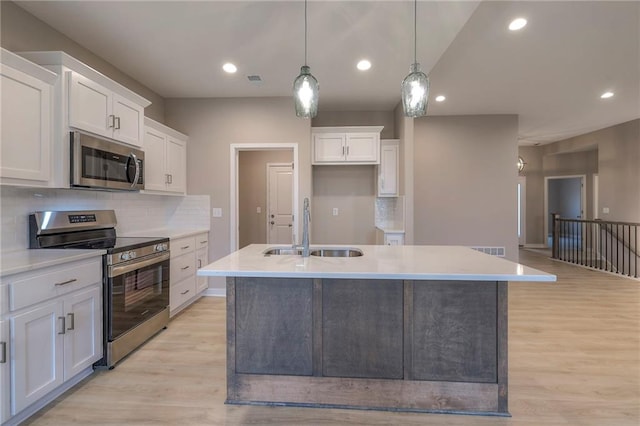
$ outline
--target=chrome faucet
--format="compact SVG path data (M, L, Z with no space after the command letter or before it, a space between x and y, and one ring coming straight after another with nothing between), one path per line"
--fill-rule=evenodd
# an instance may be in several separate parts
M309 223L311 219L310 214L309 199L305 197L303 207L303 229L302 244L298 246L294 245L293 249L302 249L302 257L310 257L309 240Z

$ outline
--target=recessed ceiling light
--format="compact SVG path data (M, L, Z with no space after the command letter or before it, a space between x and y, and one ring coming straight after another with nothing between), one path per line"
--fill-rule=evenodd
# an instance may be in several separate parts
M601 98L604 99L610 98L614 96L614 93L609 91L607 91L601 95Z
M525 27L527 23L527 20L523 18L515 18L509 25L509 29L512 31L516 31L521 29Z
M444 102L442 101L446 100L446 97L444 95L440 95L435 98L436 103L437 102Z
M370 69L372 65L371 66L371 62L365 59L361 60L357 63L357 68L362 71L365 71Z
M228 73L234 73L237 71L237 67L234 64L230 63L225 63L222 68L223 68L224 71Z

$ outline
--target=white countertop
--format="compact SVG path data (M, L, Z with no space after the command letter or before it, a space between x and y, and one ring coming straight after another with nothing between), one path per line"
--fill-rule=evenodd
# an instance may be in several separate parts
M270 247L290 247L276 245L254 244L237 251L198 270L198 275L205 276L277 277L292 278L382 279L508 281L556 281L556 276L516 263L500 258L482 253L469 248L456 246L406 246L360 245L354 246L326 245L310 247L333 247L337 248L356 247L363 251L364 256L351 258L309 257L286 255L276 255L266 256L262 253Z
M130 233L126 233L118 234L118 236L125 237L154 237L175 239L209 232L209 229L205 228L186 228L182 229L166 228L160 228L144 231L138 231Z
M101 256L105 254L105 250L60 249L27 249L9 252L4 252L0 254L0 276L5 276L69 262Z

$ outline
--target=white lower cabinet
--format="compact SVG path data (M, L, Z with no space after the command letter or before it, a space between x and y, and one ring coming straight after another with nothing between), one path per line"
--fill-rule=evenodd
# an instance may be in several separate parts
M9 340L10 336L9 331L9 322L0 320L0 423L4 423L9 418L10 408L10 375L9 352L11 348L9 345Z
M376 245L404 245L404 232L392 232L384 231L378 228L376 230Z
M102 261L100 256L87 260L72 262L8 276L1 279L0 294L7 301L2 303L2 322L0 330L0 362L0 381L2 385L0 396L0 415L3 422L17 415L90 367L103 356L102 343Z
M170 316L173 316L197 300L198 298L209 285L205 277L199 277L195 274L199 268L206 265L208 258L208 233L202 233L194 236L179 238L171 241L170 282Z

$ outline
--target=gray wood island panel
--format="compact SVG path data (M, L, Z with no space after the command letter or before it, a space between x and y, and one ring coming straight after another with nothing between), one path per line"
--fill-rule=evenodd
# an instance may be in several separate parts
M245 277L227 277L228 353L227 403L246 404L266 404L383 409L398 411L452 412L499 415L508 415L506 379L506 282L485 281L376 280Z

